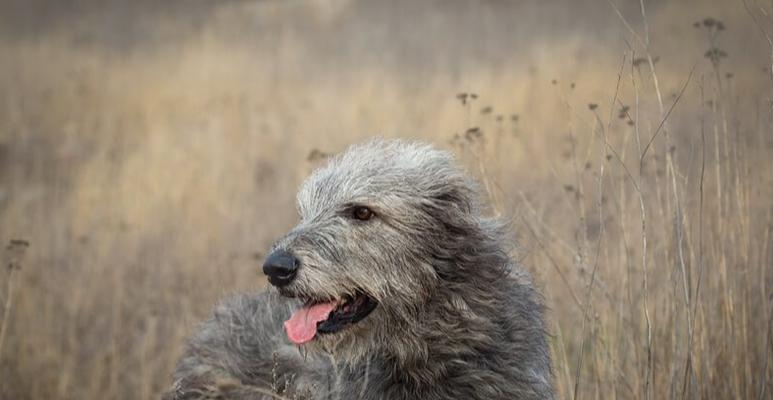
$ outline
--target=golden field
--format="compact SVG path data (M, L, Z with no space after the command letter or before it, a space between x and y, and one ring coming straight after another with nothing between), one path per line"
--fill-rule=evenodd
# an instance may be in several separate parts
M548 303L556 386L563 399L768 399L773 397L773 48L773 4L763 0L482 2L444 1L312 1L60 2L0 1L0 235L3 265L0 277L0 399L155 399L166 386L185 339L219 299L236 292L258 290L265 284L259 269L266 248L295 223L294 192L305 175L327 155L372 136L417 138L454 151L469 171L482 179L495 212L512 219L518 259L534 276Z

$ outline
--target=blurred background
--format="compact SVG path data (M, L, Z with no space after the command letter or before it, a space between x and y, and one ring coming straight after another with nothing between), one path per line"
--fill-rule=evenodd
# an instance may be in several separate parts
M773 308L773 156L772 1L760 0L346 1L87 1L4 0L0 2L0 236L3 261L0 280L0 399L151 399L166 388L185 339L219 299L236 292L259 290L265 284L259 269L268 245L297 222L293 196L303 177L330 154L372 136L417 138L453 151L470 172L483 181L494 212L513 220L516 256L533 275L547 302L556 385L562 398L729 398L760 399L773 397L771 319Z

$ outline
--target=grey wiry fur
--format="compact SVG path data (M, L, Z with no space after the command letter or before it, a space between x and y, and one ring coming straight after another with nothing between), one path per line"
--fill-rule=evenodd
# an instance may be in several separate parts
M506 230L500 221L482 216L476 186L456 167L450 154L416 143L377 140L352 147L310 176L299 190L298 201L301 222L274 246L291 251L302 261L296 280L279 292L273 288L259 295L239 297L217 307L215 314L191 340L175 374L176 382L167 399L266 399L274 397L324 399L553 399L550 361L540 301L527 276L507 255ZM282 325L298 302L283 295L323 299L338 299L357 292L369 294L379 305L367 318L334 334L320 335L300 349L288 344ZM376 213L370 221L357 221L348 213L354 205L366 205Z

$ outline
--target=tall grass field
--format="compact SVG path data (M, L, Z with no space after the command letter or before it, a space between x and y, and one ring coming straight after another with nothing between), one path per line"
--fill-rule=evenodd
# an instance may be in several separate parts
M749 0L362 1L350 0L129 2L8 0L0 2L0 283L0 399L153 399L171 383L171 373L186 341L218 300L235 293L261 290L265 284L260 268L268 246L297 222L293 196L306 174L348 145L376 136L414 138L448 150L481 182L493 213L511 219L517 258L545 296L556 389L562 399L773 399L773 1Z

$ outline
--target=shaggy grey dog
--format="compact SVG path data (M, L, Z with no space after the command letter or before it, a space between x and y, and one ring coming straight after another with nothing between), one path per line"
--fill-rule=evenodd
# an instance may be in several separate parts
M273 286L262 294L237 297L217 307L211 320L191 339L175 373L175 385L164 397L171 399L553 399L552 376L541 302L526 273L518 268L508 254L506 224L483 216L477 186L456 166L450 154L419 143L377 140L352 147L312 174L301 187L297 199L301 222L275 244L262 269Z

